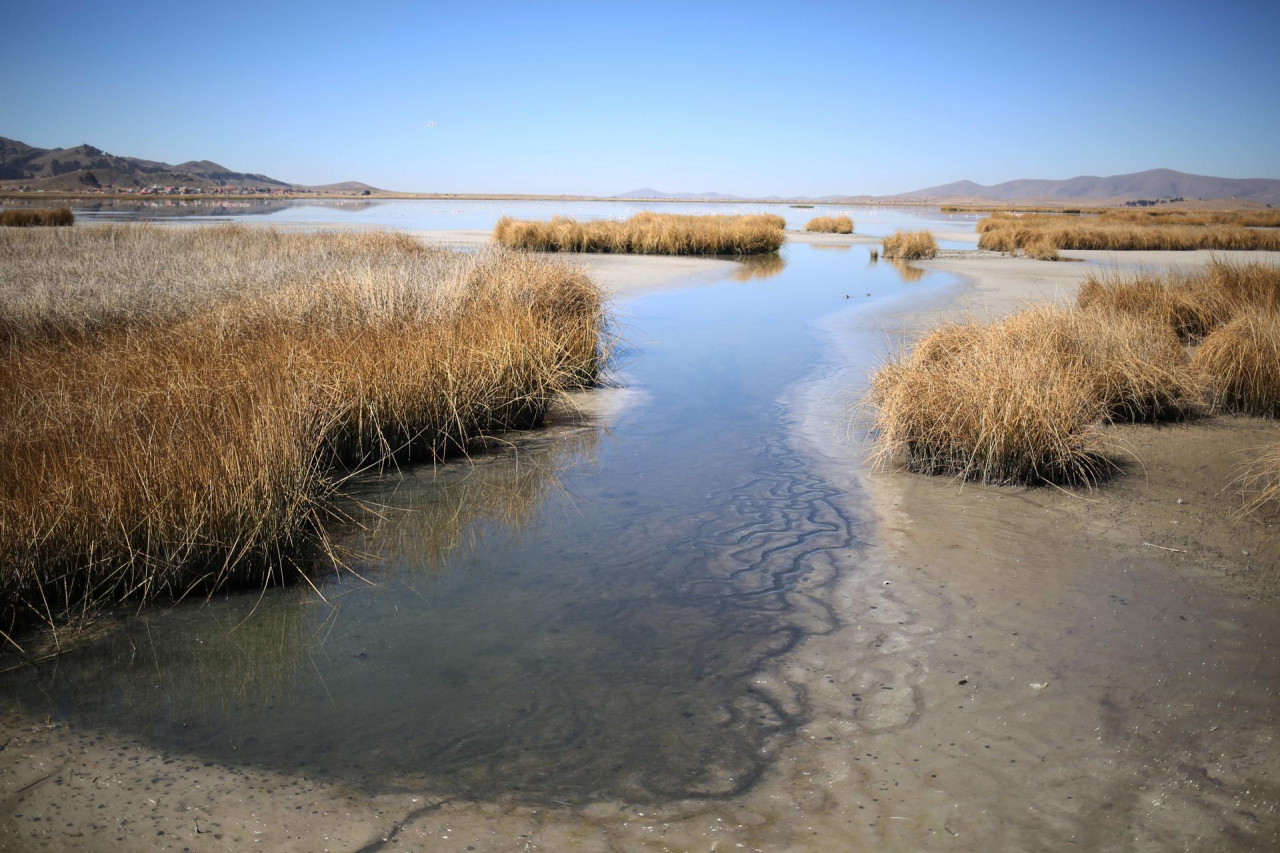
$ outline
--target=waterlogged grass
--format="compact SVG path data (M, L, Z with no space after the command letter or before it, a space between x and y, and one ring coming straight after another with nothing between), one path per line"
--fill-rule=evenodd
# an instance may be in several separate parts
M883 257L904 260L928 259L936 257L937 251L937 244L931 232L927 231L910 232L898 231L882 240Z
M812 219L806 224L804 230L808 232L850 234L854 232L854 222L850 216L820 216Z
M1059 250L1280 250L1280 229L1261 227L1280 224L1280 218L1271 213L1211 214L1180 213L1150 214L1139 211L1116 211L1082 216L996 213L978 222L979 248L1010 253L1018 250L1044 246Z
M592 383L602 369L605 317L601 292L582 272L564 263L499 249L467 254L428 249L407 236L390 233L290 234L231 226L201 229L117 226L89 229L0 232L0 401L0 598L0 609L11 615L26 609L50 619L95 602L182 595L227 584L287 581L317 544L346 471L459 452L487 433L539 424L551 399L563 389Z
M53 209L11 209L0 212L0 226L13 227L61 226L69 226L74 224L74 215L70 208L64 206Z
M1093 483L1108 472L1101 425L1116 421L1158 421L1208 411L1226 411L1273 417L1280 415L1280 266L1215 262L1191 274L1098 274L1086 280L1074 307L1034 306L996 323L970 322L943 326L921 339L912 352L897 354L875 373L868 399L872 407L877 463L990 483Z
M565 217L556 217L549 221L521 220L503 217L497 224L492 235L498 244L514 249L553 252L585 252L687 255L750 255L777 252L784 242L785 218L771 214L758 214L737 216L660 214L643 211L626 220L600 220L580 221Z

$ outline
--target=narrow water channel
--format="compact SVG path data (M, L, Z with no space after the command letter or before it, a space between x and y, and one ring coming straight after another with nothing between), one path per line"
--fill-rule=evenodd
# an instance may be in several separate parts
M584 802L606 798L639 802L734 795L748 788L807 714L802 699L775 697L752 681L763 664L837 624L823 593L837 571L829 553L859 548L859 532L788 438L790 416L779 401L787 390L823 368L815 322L934 282L908 281L892 264L870 264L865 247L822 247L796 243L785 248L785 264L745 270L717 284L644 296L616 306L623 341L618 388L595 391L585 413L562 413L547 430L516 436L476 461L413 469L361 482L356 495L377 514L334 532L351 568L306 585L120 614L108 621L102 637L52 662L0 675L0 710L138 738L160 750L232 767L249 765L333 780L372 791L411 790L464 798L515 797L533 801Z

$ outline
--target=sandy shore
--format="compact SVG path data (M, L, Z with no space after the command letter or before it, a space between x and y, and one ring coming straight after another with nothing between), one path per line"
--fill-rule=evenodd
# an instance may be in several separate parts
M1070 298L1085 264L946 258L923 265L961 278L933 300L835 315L822 328L832 351L829 373L796 389L787 404L797 424L794 438L862 520L865 543L830 557L837 629L811 639L758 677L758 689L807 706L809 719L755 787L739 798L656 804L610 802L578 807L431 800L405 793L373 797L332 784L245 768L215 767L119 738L24 720L0 720L0 846L6 849L512 850L993 850L1274 849L1280 839L1280 751L1276 750L1280 633L1274 584L1280 552L1277 524L1232 517L1233 497L1223 485L1242 449L1280 437L1277 425L1246 419L1218 419L1186 426L1124 428L1115 437L1138 459L1127 476L1093 493L985 488L896 473L867 474L849 409L866 377L865 342L925 328L956 312L999 313L1032 298ZM722 261L596 256L616 268L611 288L680 286L714 278ZM1123 257L1123 261L1159 267L1200 261L1191 252ZM854 235L811 235L832 245L879 241Z

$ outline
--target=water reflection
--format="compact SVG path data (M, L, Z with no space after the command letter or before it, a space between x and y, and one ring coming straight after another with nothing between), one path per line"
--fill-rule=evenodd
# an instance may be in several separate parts
M893 258L890 262L904 283L913 283L917 282L925 276L927 271L917 267L912 266L908 263L904 261Z
M747 256L736 260L738 265L732 275L733 279L738 282L746 282L754 280L773 278L779 274L785 269L786 263L782 255L778 253L761 255Z

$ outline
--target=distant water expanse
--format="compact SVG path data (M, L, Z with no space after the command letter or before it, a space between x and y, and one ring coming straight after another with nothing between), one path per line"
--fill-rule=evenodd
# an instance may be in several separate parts
M72 207L79 217L90 220L113 219L140 221L183 218L327 225L360 224L410 230L490 230L502 216L537 219L565 216L582 219L625 218L646 210L669 213L730 215L767 212L784 216L790 228L802 228L809 219L821 215L850 215L854 220L856 233L880 238L900 229L970 230L980 215L971 213L942 213L938 207L819 205L809 208L793 208L786 204L710 203L637 201L615 202L583 201L444 200L430 199L383 200L297 200L273 199L229 201L223 200L166 198L149 200L97 200Z

